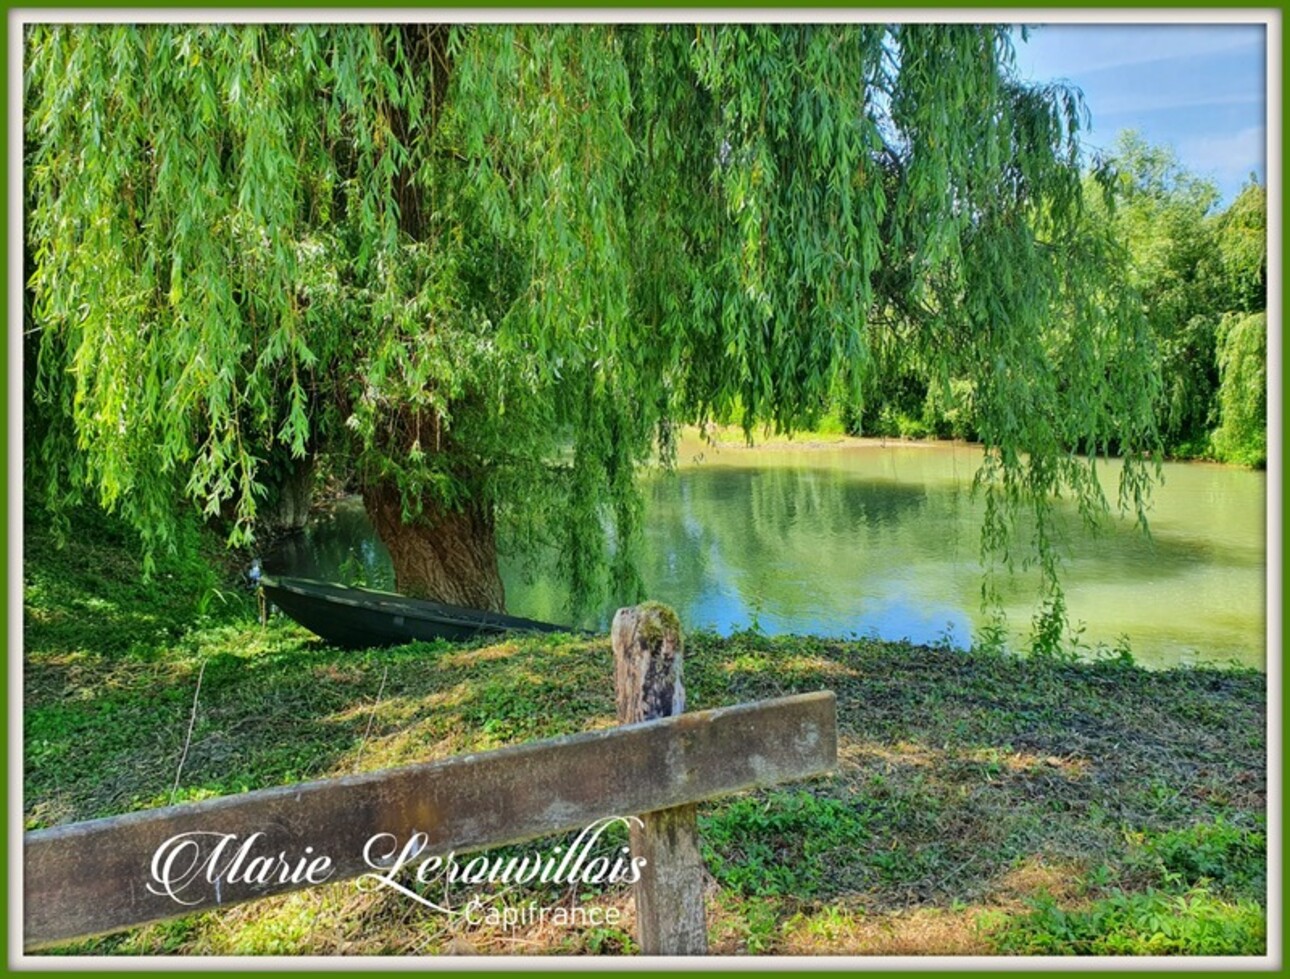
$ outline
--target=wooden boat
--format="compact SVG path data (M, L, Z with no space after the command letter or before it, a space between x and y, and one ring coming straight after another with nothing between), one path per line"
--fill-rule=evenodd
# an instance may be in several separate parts
M452 641L468 640L477 636L515 631L540 632L579 632L570 627L496 613L411 598L396 594L299 578L264 576L262 584L266 597L289 617L333 645L351 649L397 645L419 640L426 641L443 638Z

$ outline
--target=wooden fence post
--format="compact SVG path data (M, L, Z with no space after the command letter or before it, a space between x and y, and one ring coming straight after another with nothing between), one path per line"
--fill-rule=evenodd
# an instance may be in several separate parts
M632 856L647 860L635 889L638 940L643 955L702 955L708 953L703 895L703 865L699 847L696 805L690 804L641 814L642 825L631 825L630 837ZM611 626L614 653L617 718L621 725L676 715L684 712L684 693L681 676L683 646L679 620L671 608L652 602L618 611Z

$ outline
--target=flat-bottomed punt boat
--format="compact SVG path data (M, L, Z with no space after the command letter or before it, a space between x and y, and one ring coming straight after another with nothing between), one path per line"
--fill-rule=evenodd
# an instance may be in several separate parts
M543 633L580 631L569 627L497 613L411 598L396 594L299 578L264 576L262 584L266 597L286 615L335 646L353 649L404 644L414 641L429 641L442 638L451 641L469 640L477 636L517 631Z

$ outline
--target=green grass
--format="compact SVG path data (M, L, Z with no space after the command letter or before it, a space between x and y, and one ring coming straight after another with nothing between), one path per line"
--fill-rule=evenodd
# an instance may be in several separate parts
M1137 894L1115 893L1085 909L1063 910L1051 897L1037 901L1032 912L1009 919L989 936L995 949L1004 954L1035 955L1262 955L1266 946L1265 909L1252 899L1232 903L1222 900L1203 888L1180 894L1153 890Z
M1194 668L1149 672L1123 659L1084 664L888 643L749 634L687 636L684 672L689 707L699 709L824 688L837 693L840 755L837 774L700 806L703 853L714 884L708 905L715 953L1245 953L1262 951L1266 876L1265 683L1258 672ZM612 657L607 638L547 637L350 652L332 649L282 617L260 626L254 603L216 561L172 561L145 583L130 538L102 517L81 516L62 551L35 520L27 526L24 577L24 820L29 829L219 795L439 758L614 724ZM481 952L622 954L634 950L631 925L580 931L464 931L390 893L363 894L343 883L77 943L60 951L105 954L437 954L462 942ZM575 900L631 909L628 889L591 887L583 893L519 891L506 902ZM525 852L557 845L551 840L524 844ZM180 770L190 719L193 734Z
M1261 815L1253 818L1249 825L1239 825L1220 815L1212 822L1195 824L1181 829L1142 834L1139 843L1145 855L1164 883L1191 887L1211 885L1225 893L1237 896L1262 894L1266 887L1266 836Z
M793 895L802 898L813 897L826 887L833 869L851 860L855 846L867 836L866 821L860 806L841 799L817 796L807 791L788 792L774 791L765 794L741 798L700 819L700 830L705 859L717 880L736 892L750 896Z

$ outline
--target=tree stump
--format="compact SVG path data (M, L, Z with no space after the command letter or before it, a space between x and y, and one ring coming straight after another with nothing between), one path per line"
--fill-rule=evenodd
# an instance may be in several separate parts
M699 847L696 805L686 805L640 815L641 825L631 824L630 837L632 857L647 860L635 885L638 939L643 955L700 955L708 953L702 888L703 866ZM612 644L614 648L617 719L622 725L683 713L685 696L681 678L683 644L678 617L669 607L653 602L617 611L612 628Z

